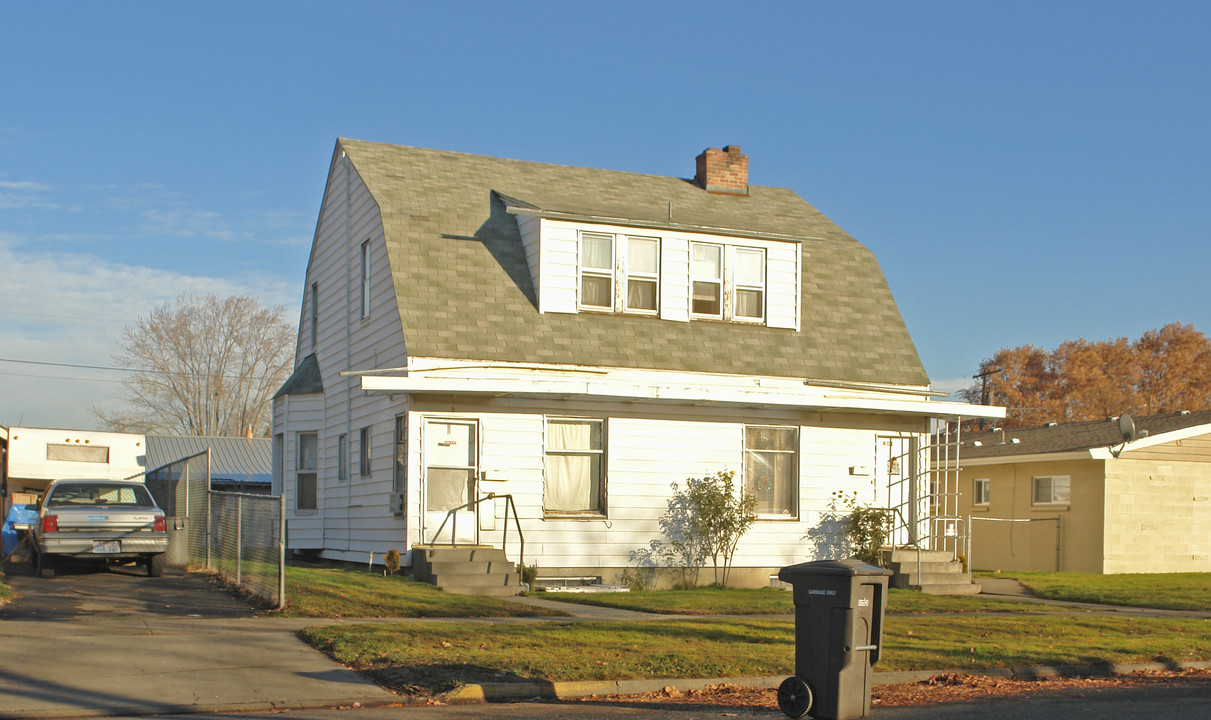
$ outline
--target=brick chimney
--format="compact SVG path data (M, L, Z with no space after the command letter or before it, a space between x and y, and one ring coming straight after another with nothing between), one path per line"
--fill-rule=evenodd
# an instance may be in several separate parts
M709 148L703 151L696 159L696 171L694 182L709 192L740 195L748 195L748 157L742 154L740 146L728 145L721 149Z

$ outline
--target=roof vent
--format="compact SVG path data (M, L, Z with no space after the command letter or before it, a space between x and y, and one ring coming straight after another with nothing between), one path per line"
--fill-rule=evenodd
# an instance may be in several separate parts
M1046 423L1046 427L1054 427L1059 426L1057 422L1051 421L1053 422L1050 422Z
M721 149L709 148L703 151L696 159L696 171L694 183L709 192L738 195L748 195L748 157L742 154L739 145L728 145Z
M1185 416L1190 414L1190 410L1180 410L1179 415Z

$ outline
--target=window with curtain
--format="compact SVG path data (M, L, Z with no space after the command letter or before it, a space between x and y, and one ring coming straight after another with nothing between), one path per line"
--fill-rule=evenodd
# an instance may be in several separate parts
M544 507L547 512L560 513L605 513L604 419L552 419L547 420L546 447L546 478Z
M736 319L751 320L763 320L765 315L765 275L766 267L765 252L759 249L745 248L736 248L735 253L735 263L733 269L735 286L734 295L734 310L733 315Z
M757 512L759 516L798 517L798 433L796 428L784 427L756 426L745 428L745 450L744 454L745 490L757 498Z
M581 275L580 306L588 308L610 310L614 309L614 235L602 233L584 232L581 236L581 255L580 259Z
M693 314L714 317L722 317L723 277L723 246L695 242L692 246L691 267L692 288L691 309Z
M654 312L658 310L659 254L659 241L653 238L628 237L627 242L626 271L627 290L626 297L626 307L627 311Z

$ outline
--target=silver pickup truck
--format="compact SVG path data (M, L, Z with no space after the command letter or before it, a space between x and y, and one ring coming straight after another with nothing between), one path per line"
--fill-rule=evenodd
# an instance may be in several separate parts
M96 561L137 560L146 565L148 576L157 577L163 573L168 542L165 516L143 484L129 481L81 480L57 480L50 484L38 506L38 520L30 530L33 550L31 562L42 577L53 577L57 560L64 557Z

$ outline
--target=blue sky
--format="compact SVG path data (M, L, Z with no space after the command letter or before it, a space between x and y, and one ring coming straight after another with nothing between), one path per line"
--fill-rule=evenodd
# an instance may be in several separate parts
M1127 337L1176 321L1211 330L1211 298L1204 281L1211 264L1211 40L1211 4L1200 2L545 3L237 2L23 3L0 0L0 265L0 425L95 427L86 406L114 407L119 373L12 361L109 366L122 328L182 292L248 292L297 316L308 250L334 141L338 136L556 163L686 177L702 149L737 143L750 158L750 183L791 188L876 252L930 375L941 388L964 384L982 359L1004 346Z

